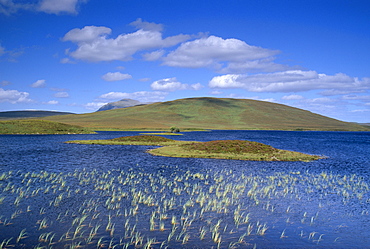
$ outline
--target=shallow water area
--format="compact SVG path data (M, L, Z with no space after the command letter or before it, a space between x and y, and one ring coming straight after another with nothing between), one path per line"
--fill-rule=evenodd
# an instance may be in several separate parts
M101 132L89 135L0 135L0 244L0 248L269 248L366 248L370 243L369 217L370 199L369 191L370 133L361 132L213 131L187 132L182 136L166 137L177 140L200 141L242 139L265 143L277 148L297 151L310 154L324 155L329 158L311 162L264 162L185 158L172 158L153 156L145 152L154 146L125 146L64 144L66 140L107 139L130 135L138 135L140 132Z

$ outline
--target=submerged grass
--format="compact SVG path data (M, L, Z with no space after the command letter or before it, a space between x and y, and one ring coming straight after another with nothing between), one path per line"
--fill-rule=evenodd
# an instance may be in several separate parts
M315 246L345 248L338 236L353 237L355 233L346 236L348 231L353 231L354 227L338 226L354 217L366 217L361 214L369 208L369 187L365 180L355 175L338 175L327 172L318 173L300 172L277 172L273 174L261 175L238 173L228 169L198 171L162 166L159 171L149 172L143 168L128 168L120 170L113 169L108 171L77 169L71 172L1 172L8 177L0 181L0 192L5 198L0 206L2 213L0 217L0 248L177 248L250 248L254 246L266 248L281 240L288 241L288 245L299 243L297 247L314 248ZM358 204L362 209L353 209L348 215L343 207L351 208ZM12 204L16 198L20 199L18 206ZM18 213L17 217L12 217L12 213Z

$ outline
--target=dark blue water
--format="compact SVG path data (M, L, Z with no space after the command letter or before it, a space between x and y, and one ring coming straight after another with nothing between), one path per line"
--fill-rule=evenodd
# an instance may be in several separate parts
M181 136L166 136L176 140L201 141L239 139L266 143L276 148L326 156L328 158L312 162L263 162L228 160L157 157L145 152L153 146L122 146L65 144L66 140L96 139L107 139L129 135L138 135L140 132L101 132L91 135L0 135L0 212L0 242L14 248L34 248L38 246L58 248L125 248L144 247L163 248L254 248L370 248L369 212L370 200L368 185L370 173L370 133L363 132L249 131L206 131L185 133ZM177 226L171 223L171 216L177 217ZM209 206L199 200L204 197ZM94 227L96 236L90 235ZM171 198L174 205L169 205Z

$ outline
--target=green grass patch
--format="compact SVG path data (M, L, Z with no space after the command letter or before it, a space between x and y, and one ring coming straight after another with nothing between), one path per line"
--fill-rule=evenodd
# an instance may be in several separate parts
M163 132L154 132L152 133L141 133L139 134L152 135L176 135L174 136L179 135L184 135L180 133Z
M90 144L117 145L144 145L165 146L147 151L151 154L158 156L192 158L207 158L224 159L243 160L266 161L310 161L324 158L324 157L297 152L277 149L265 144L242 140L219 140L207 142L198 142L180 141L169 139L164 137L148 135L142 135L138 136L129 136L106 140L81 140L69 141L65 143Z
M65 143L87 144L92 144L113 145L140 145L159 146L180 145L182 144L189 143L188 141L179 141L170 139L163 137L151 135L141 135L137 136L126 136L112 139L102 140L78 140L68 141Z
M0 134L87 134L96 133L92 131L92 130L78 126L56 122L50 121L28 119L30 120L18 120L0 121Z
M241 153L229 152L226 147L222 150L225 152L208 152L200 150L196 150L186 149L180 145L181 146L168 146L155 149L148 151L150 154L158 156L176 157L189 158L202 158L225 159L239 160L262 161L303 161L307 162L324 158L325 157L315 155L311 155L298 152L284 150L274 149L273 152L245 152ZM231 152L233 149L231 147Z

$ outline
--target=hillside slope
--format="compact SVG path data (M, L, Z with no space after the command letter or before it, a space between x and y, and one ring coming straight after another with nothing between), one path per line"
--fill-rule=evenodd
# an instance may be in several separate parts
M0 120L15 119L34 118L39 117L43 117L59 115L67 115L72 114L74 113L66 112L51 111L33 110L25 110L23 111L6 111L0 112Z
M90 134L95 132L88 129L81 127L73 125L43 120L26 119L28 120L14 120L0 121L0 134Z
M279 104L261 101L245 99L213 98L191 98L145 105L85 114L48 117L45 119L87 127L100 130L109 129L167 129L172 126L176 126L182 129L188 128L191 129L201 128L206 129L227 129L292 130L370 130L362 126L356 124L344 122L312 113L308 111Z

